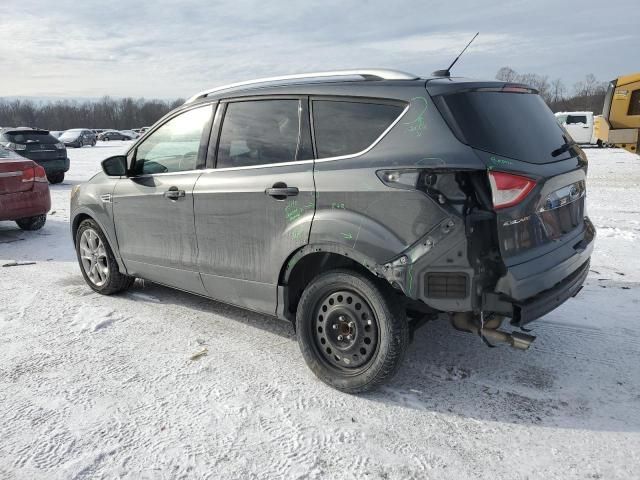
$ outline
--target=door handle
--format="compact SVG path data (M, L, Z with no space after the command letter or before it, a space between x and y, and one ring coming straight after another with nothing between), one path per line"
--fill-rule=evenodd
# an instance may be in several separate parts
M283 200L290 196L297 196L300 190L296 187L288 187L285 183L279 182L269 188L265 189L265 194L270 196L278 200Z
M185 192L184 190L180 190L176 187L174 186L169 188L170 189L163 193L165 197L172 200L176 200L180 198L185 197Z

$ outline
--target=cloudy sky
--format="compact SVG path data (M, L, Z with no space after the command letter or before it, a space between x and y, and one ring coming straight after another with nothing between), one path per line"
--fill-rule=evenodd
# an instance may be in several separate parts
M388 67L423 75L446 66L477 30L481 34L454 70L454 74L492 79L499 67L509 66L520 72L532 72L562 78L569 87L589 73L604 81L640 69L640 11L636 0L619 0L615 2L559 0L492 2L488 0L405 1L383 0L323 0L319 2L185 0L181 1L113 0L2 0L0 19L0 96L74 97L123 96L168 98L187 97L199 90L233 81L290 73L360 67Z

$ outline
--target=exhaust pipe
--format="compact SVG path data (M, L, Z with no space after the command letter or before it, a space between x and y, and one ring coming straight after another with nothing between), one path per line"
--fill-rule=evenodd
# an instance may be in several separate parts
M519 332L506 332L498 329L503 319L502 317L493 317L481 326L479 319L470 312L459 312L451 314L452 326L458 330L464 331L478 335L489 344L494 343L504 343L509 345L514 348L521 350L527 350L536 337Z

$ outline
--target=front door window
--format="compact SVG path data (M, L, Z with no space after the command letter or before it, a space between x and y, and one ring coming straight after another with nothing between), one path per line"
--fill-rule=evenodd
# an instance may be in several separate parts
M193 170L197 168L199 149L205 128L209 125L212 113L212 106L208 105L187 111L171 119L154 132L137 147L133 169L134 173L138 175L144 174L167 173Z

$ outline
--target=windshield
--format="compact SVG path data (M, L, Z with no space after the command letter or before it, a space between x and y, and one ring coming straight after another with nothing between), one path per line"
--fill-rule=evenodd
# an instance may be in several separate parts
M76 138L80 135L81 131L79 130L69 130L62 133L62 135L58 138L63 139L72 139Z
M20 144L24 144L34 142L46 144L57 143L57 139L50 135L48 131L32 131L27 130L23 131L9 131L4 134L8 141L14 143Z
M536 164L554 162L568 158L575 154L575 150L566 148L570 138L540 96L534 93L514 93L498 91L468 91L441 96L438 101L443 105L443 114L454 131L461 136L460 140L474 148L505 157Z

